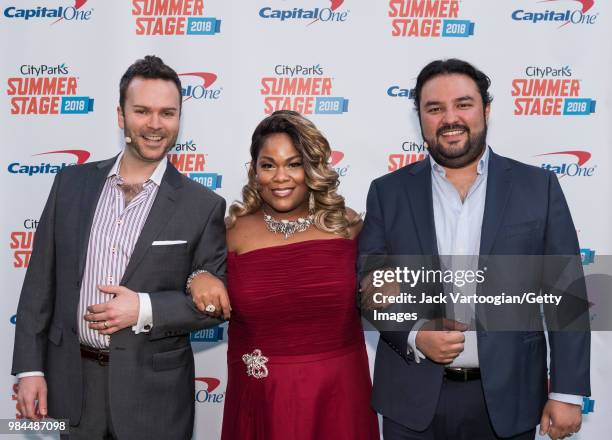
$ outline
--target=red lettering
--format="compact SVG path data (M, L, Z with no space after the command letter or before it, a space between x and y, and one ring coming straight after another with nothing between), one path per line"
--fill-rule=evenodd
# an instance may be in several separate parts
M440 19L425 19L421 20L413 19L396 19L392 21L392 36L413 37L439 37L442 23Z
M545 116L562 115L563 98L517 98L515 101L514 115L521 116L538 116L540 115Z
M132 0L132 15L161 16L202 15L204 4L203 0Z
M388 171L391 172L403 167L421 160L425 159L426 155L425 153L409 153L405 154L399 153L389 154L388 161Z
M296 97L266 97L264 100L264 111L266 115L278 110L292 110L307 115L312 114L314 110L315 97L303 97L300 96Z
M579 96L580 90L580 81L566 79L562 80L558 79L516 79L512 81L512 96L523 96L527 97L532 96L547 96L558 97Z
M56 96L54 97L17 97L11 98L11 114L19 114L23 115L38 114L59 114L60 98Z
M421 18L453 18L458 16L459 8L459 0L390 0L388 15L390 17L401 17L406 18L410 17Z
M19 250L14 252L14 260L13 264L15 268L26 268L28 267L32 251Z

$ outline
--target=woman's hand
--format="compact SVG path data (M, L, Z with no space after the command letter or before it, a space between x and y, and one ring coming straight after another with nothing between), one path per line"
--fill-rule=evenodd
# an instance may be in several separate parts
M222 281L208 272L204 272L199 274L193 278L190 289L190 293L193 301L199 311L206 313L214 317L222 317L226 320L230 319L231 308L228 293Z

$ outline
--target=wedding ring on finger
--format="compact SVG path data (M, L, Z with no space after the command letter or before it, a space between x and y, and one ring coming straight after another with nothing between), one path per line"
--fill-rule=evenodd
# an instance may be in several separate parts
M212 304L208 304L205 309L206 312L210 313L214 313L216 311L216 307Z
M103 324L105 329L108 329L109 327L108 321L104 321L104 322Z

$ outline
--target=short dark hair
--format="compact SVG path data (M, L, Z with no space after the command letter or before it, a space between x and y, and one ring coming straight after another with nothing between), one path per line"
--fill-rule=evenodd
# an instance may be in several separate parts
M122 110L125 103L127 90L130 83L135 77L141 77L147 79L159 79L171 81L176 85L179 95L179 111L182 104L182 88L180 79L176 71L164 63L162 59L153 55L146 55L143 59L139 59L130 66L128 68L121 78L119 88L120 93L119 98L119 104Z
M447 74L462 74L468 76L476 83L482 99L483 109L492 102L492 98L488 91L491 82L489 77L468 62L454 58L434 61L425 66L418 75L413 97L416 110L420 115L420 106L421 92L424 84L435 76Z

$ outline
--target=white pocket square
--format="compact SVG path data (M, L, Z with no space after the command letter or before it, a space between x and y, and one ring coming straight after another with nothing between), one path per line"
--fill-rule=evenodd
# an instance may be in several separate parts
M172 245L185 244L188 242L184 240L163 240L159 241L154 241L151 246L163 246Z

